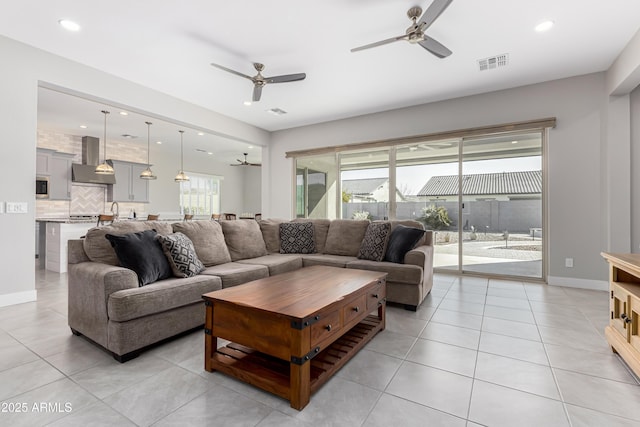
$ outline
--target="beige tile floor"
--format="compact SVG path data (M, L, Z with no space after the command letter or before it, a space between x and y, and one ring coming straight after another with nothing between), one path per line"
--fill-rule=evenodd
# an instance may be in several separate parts
M608 293L517 282L437 275L432 293L415 314L393 306L388 307L387 327L315 395L303 411L292 410L284 400L220 374L203 371L203 332L197 331L146 351L140 357L121 365L108 354L82 338L72 336L66 322L66 276L37 269L38 302L0 308L0 426L263 426L530 426L640 426L640 385L621 360L609 350L602 332L608 320Z

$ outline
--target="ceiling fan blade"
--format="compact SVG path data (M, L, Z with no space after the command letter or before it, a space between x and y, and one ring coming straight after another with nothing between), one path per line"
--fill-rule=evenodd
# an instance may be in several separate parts
M210 65L220 69L236 75L242 77L246 78L250 80L254 80L253 79L252 77L236 71L220 65L213 63L210 64Z
M426 36L424 41L419 42L419 45L434 55L440 58L445 58L452 54L452 51L447 48L436 40Z
M439 17L450 4L453 0L434 0L424 13L420 19L419 23L422 27L422 31L424 31L432 25L435 20Z
M354 48L350 50L351 52L355 52L375 47L387 44L401 40L406 39L407 39L407 35L401 35L403 36L399 36L392 38L384 40L369 44Z
M253 102L257 102L260 100L261 96L262 89L262 85L256 84L254 87L252 100Z
M297 73L295 74L283 75L270 77L266 77L265 80L268 83L274 83L289 82L303 80L307 77L305 73Z

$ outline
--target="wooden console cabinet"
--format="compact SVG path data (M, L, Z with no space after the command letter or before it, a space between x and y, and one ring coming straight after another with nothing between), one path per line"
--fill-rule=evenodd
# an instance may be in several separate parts
M604 253L600 254L609 262L610 302L610 324L605 329L605 335L614 352L621 356L636 375L640 376L640 254L625 254Z

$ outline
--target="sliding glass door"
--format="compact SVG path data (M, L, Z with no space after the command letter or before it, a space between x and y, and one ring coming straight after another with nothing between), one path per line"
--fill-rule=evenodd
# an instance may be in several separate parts
M331 154L296 157L296 216L313 218L378 219L417 220L434 233L434 271L544 279L544 237L543 150L546 133L544 129L513 132L504 131L488 134L436 139L412 138L411 142L353 150L343 147Z

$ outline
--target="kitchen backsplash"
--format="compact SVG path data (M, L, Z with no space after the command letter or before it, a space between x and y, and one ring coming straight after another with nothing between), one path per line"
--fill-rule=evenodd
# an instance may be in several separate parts
M56 201L36 199L36 218L60 218L72 215L95 215L105 212L110 212L111 202L107 202L106 193L107 185L93 184L72 184L71 201ZM39 130L37 147L51 149L61 152L74 154L73 163L82 163L82 136L77 136ZM118 153L118 157L112 157L116 159L142 163L146 163L146 146L140 147L133 143L122 143L115 141L108 141L108 149L110 153ZM137 215L146 216L146 204L140 203L131 203L119 202L119 217L128 217L130 210L135 210ZM102 153L99 159L103 159Z

